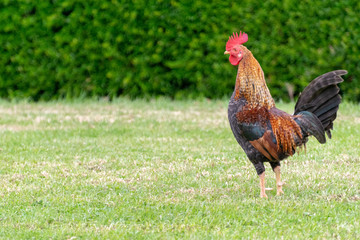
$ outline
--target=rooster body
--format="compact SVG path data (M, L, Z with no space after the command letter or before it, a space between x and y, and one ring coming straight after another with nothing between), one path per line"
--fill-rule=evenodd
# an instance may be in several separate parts
M283 194L280 172L280 161L294 154L298 147L304 146L307 141L309 136L313 136L321 143L326 143L325 131L330 139L331 137L331 131L341 100L337 84L344 80L339 76L348 73L344 70L339 70L330 72L320 76L314 80L306 87L296 103L294 115L292 115L280 110L275 107L275 103L266 84L263 72L260 65L249 50L241 44L247 41L247 35L239 33L229 38L226 48L225 54L230 54L229 60L234 65L238 65L238 71L236 79L235 88L230 100L228 108L228 117L232 131L237 141L253 164L260 178L260 197L267 197L265 190L265 171L264 162L269 162L276 175L277 191L277 195Z

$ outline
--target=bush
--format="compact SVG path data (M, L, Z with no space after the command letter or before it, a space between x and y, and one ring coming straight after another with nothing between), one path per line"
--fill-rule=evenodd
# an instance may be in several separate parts
M230 95L234 87L236 68L230 64L223 54L228 36L234 31L245 31L249 36L249 40L246 44L263 67L270 89L274 97L288 100L287 83L293 85L297 94L316 76L335 69L347 69L350 73L346 76L347 82L341 85L345 98L360 101L359 77L360 73L359 51L360 41L359 1L300 1L291 0L266 2L246 0L229 2L223 1L197 1L181 0L161 1L91 0L85 1L73 0L32 1L28 0L2 0L0 6L0 98L29 98L34 100L102 96L114 97L125 95L132 97L149 97L164 95L176 98L195 98L199 97L216 98Z

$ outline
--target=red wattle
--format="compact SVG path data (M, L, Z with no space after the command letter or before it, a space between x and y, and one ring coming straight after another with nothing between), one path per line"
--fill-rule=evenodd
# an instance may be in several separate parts
M235 66L239 64L240 60L240 58L230 55L229 60L231 64Z

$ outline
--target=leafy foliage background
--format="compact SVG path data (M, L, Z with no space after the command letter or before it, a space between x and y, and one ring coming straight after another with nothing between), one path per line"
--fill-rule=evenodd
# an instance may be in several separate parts
M174 98L217 98L230 95L233 89L236 73L236 67L232 66L223 54L228 36L235 31L245 31L249 36L249 41L245 44L253 53L263 68L271 92L276 99L289 99L288 90L293 85L296 95L313 79L323 73L337 69L347 69L349 73L341 87L344 98L356 101L360 101L360 63L359 59L360 41L360 2L353 0L333 1L329 0L317 1L274 0L266 1L228 1L152 0L148 1L128 0L47 0L42 1L20 0L1 0L0 5L0 97L10 99L25 98L35 100L45 100L63 98L92 97L114 97L125 95L133 98L165 95Z

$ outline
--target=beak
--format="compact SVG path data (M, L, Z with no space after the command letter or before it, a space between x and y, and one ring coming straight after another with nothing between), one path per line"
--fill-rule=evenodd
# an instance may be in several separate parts
M229 51L225 51L224 54L230 54L230 52Z

